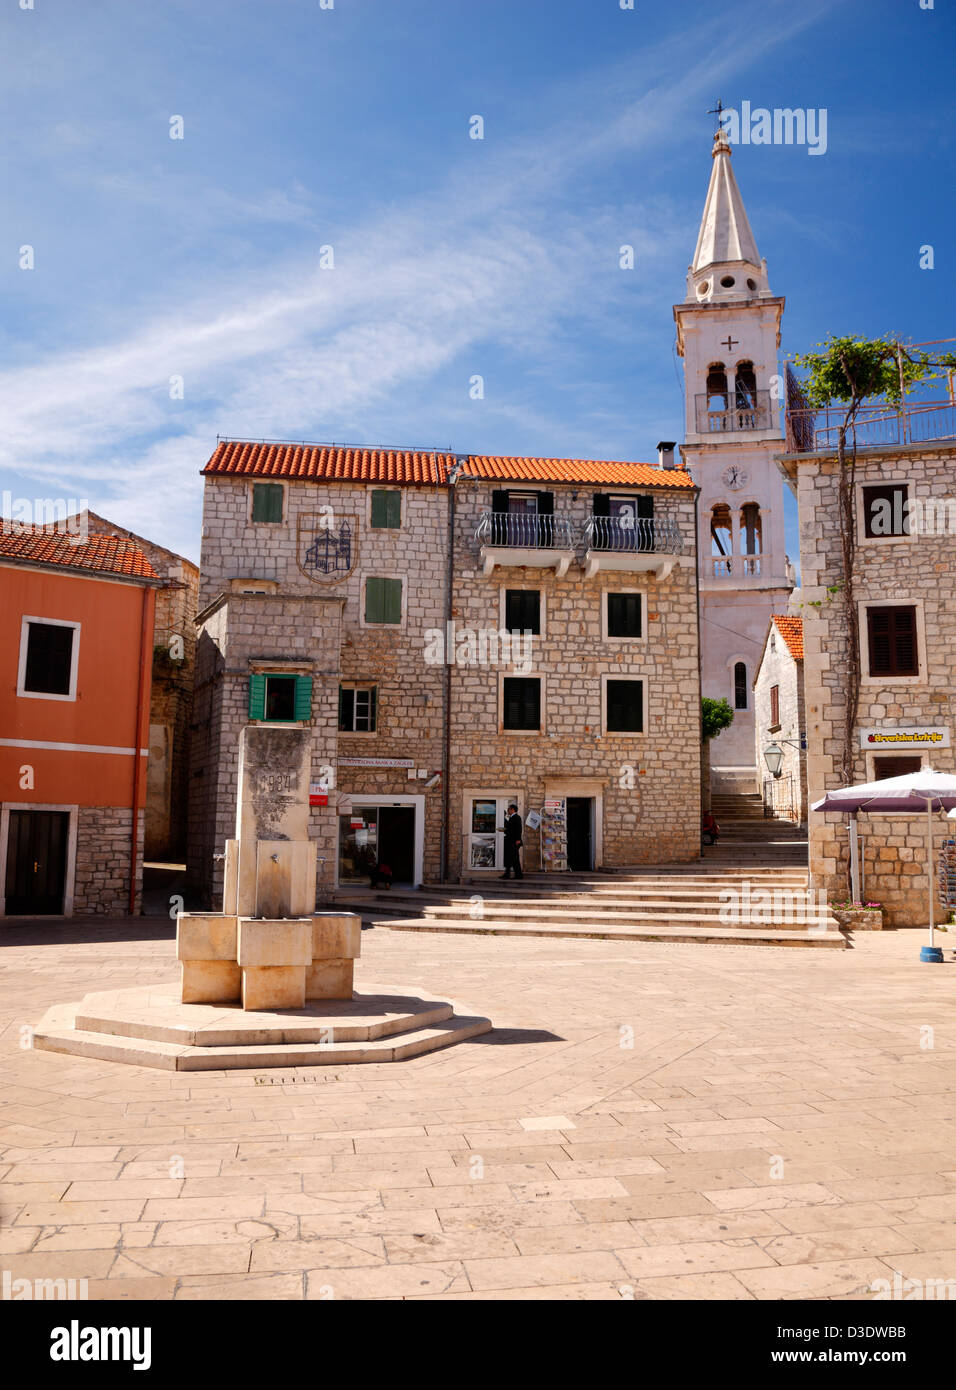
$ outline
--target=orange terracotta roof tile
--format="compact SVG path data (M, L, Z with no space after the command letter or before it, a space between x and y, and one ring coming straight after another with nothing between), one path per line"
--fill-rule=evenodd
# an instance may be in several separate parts
M795 660L803 661L804 657L803 636L803 619L799 617L775 614L772 619L784 639L791 654Z
M7 520L0 524L0 561L18 561L148 579L158 578L142 551L128 539L112 536L89 536L86 540L75 543L73 537L54 527L31 526Z
M688 473L680 469L662 469L657 464L594 460L470 455L465 466L465 474L491 480L616 485L693 488L693 481Z
M446 452L428 452L332 445L254 442L222 440L203 470L203 474L272 478L440 486L446 486L450 469L459 461L463 463L463 475L497 481L537 482L693 488L691 476L682 469L665 470L654 464L573 459L462 455Z

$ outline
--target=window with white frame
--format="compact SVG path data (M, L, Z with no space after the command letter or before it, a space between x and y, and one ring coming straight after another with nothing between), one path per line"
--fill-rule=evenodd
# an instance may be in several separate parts
M367 733L376 732L377 712L377 687L373 685L339 685L339 730L345 732Z
M76 699L79 643L81 625L77 622L41 617L24 616L22 620L17 689L17 694L22 697L72 701Z
M643 677L620 677L604 676L602 680L603 730L605 734L643 734L646 730L646 702L647 694L646 683Z

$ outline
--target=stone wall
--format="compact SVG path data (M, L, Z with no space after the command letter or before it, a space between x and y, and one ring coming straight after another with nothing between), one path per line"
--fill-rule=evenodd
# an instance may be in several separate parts
M776 813L782 816L792 809L792 818L799 823L805 823L807 815L806 774L806 752L798 746L805 724L803 677L803 664L793 657L782 635L773 627L757 671L753 694L755 725L755 757L765 801L769 798ZM766 746L775 741L783 753L780 779L771 779L763 755ZM771 723L771 687L778 687L778 723Z
M857 727L940 726L953 731L956 712L954 657L956 650L956 534L952 532L895 539L865 540L858 516L859 541L854 584L858 601L911 601L922 615L921 672L917 680L875 679L863 681ZM804 634L809 796L812 801L839 784L845 707L847 633L840 594L827 591L840 580L841 565L836 459L795 455L784 458L784 466L797 477L804 600ZM927 923L926 818L860 814L859 829L864 841L864 897L883 903L886 924L900 927ZM908 479L912 498L941 500L952 496L956 449L952 442L860 451L856 461L858 484ZM848 847L844 816L810 814L810 866L813 883L837 898L846 898ZM861 749L856 737L851 780L861 782L873 778L872 755ZM938 747L922 758L937 771L956 773L956 750ZM935 827L936 846L950 829L942 818Z
M587 580L577 558L562 579L552 569L497 566L487 578L481 570L475 533L482 511L491 507L492 490L505 485L461 482L456 494L454 619L460 628L498 628L503 588L538 588L544 596L544 635L533 642L531 675L544 675L544 728L540 734L508 733L499 728L499 676L512 671L504 666L455 665L452 672L452 729L449 834L452 876L461 873L465 790L498 789L517 792L522 811L540 808L548 795L593 795L583 783L599 787L603 806L603 865L612 866L697 859L700 851L700 713L693 493L655 494L656 517L677 520L683 534L685 553L668 578L657 581L652 574L602 571ZM643 675L648 685L647 722L643 735L602 734L601 675ZM639 641L608 642L601 636L604 591L637 590L646 596L645 636ZM570 514L579 529L592 509L593 487L550 487L556 513ZM540 833L525 828L524 863L529 870L541 866ZM576 791L568 779L582 782Z
M128 807L81 807L78 811L73 910L76 915L122 916L129 914L132 810ZM145 815L141 809L138 816L139 824L134 915L139 914L142 907L142 850Z
M236 797L235 768L239 732L248 719L248 679L256 663L306 662L313 679L313 775L318 782L327 766L336 769L328 806L312 808L312 836L319 842L318 891L321 898L333 886L338 838L337 799L351 795L393 797L425 795L425 877L440 875L441 786L428 789L404 769L342 765L348 759L408 759L430 775L442 769L444 667L425 660L426 631L441 628L446 612L447 494L429 487L403 489L400 529L370 527L370 488L357 484L289 483L286 492L285 519L280 523L250 523L250 481L219 477L206 479L201 593L206 607L200 624L196 692L196 732L205 746L194 759L191 874L204 900L216 902L222 886L221 861L211 860L232 833ZM300 563L318 517L325 516L336 533L345 520L351 530L351 564L345 573L309 574ZM377 727L373 733L338 733L338 689L340 682L368 683L377 687ZM403 614L400 626L365 626L364 581L370 575L403 579ZM234 592L253 580L266 580L276 592L259 595Z
M163 584L156 590L150 708L150 749L147 778L145 850L146 859L178 860L185 855L187 836L190 752L196 637L195 618L198 609L199 569L192 561L88 511L86 518L90 534L120 536L136 542ZM170 644L177 638L182 640L183 657L170 659Z

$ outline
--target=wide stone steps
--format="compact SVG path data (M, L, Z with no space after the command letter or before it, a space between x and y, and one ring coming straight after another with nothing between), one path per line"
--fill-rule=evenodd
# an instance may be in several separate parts
M452 917L438 919L417 917L393 919L375 919L371 925L389 930L425 932L429 931L465 934L565 938L651 942L655 941L690 944L758 945L846 949L846 940L839 930L812 931L774 926L744 928L657 925L615 927L605 921L590 928L579 923L566 925L550 922L535 926L530 923L500 919L475 921Z

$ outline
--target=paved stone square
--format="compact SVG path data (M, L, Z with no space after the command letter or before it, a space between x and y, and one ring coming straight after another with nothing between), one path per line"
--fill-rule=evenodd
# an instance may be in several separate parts
M495 1022L493 1034L405 1063L292 1071L175 1074L29 1050L20 1041L49 1005L90 991L176 979L171 926L141 919L117 924L9 925L0 937L0 1267L18 1278L88 1279L90 1298L175 1299L870 1299L876 1279L956 1279L956 963L949 945L943 967L919 965L920 932L862 933L847 952L365 931L355 980L404 979L466 999Z

